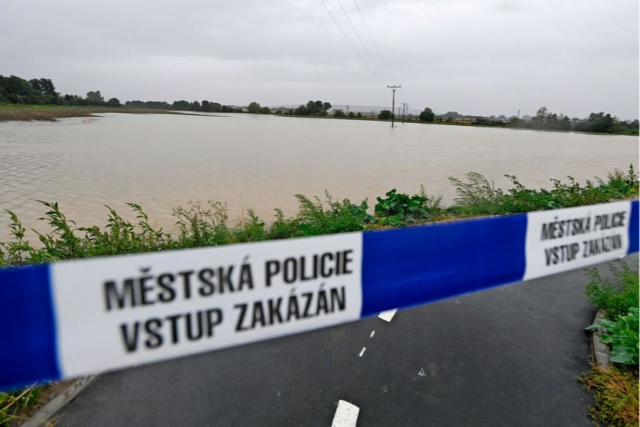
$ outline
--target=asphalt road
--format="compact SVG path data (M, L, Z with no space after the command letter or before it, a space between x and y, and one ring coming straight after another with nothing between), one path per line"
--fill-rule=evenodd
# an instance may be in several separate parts
M397 312L389 324L376 317L347 325L236 348L184 358L104 375L60 412L56 427L91 426L331 426L339 400L345 400L360 408L357 427L388 426L593 426L586 413L592 400L575 379L589 367L589 339L583 328L592 322L594 312L583 295L587 279L582 270L495 289L435 304Z

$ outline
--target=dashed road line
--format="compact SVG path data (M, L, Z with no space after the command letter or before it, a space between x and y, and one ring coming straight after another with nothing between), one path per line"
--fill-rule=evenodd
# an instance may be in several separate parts
M356 425L359 412L360 408L352 404L343 400L340 400L335 414L332 422L331 427L355 427Z
M386 321L387 322L391 322L391 321L396 313L397 311L397 309L393 309L393 310L384 311L380 313L378 317L381 319Z
M366 347L363 347L359 355L359 357L362 357L366 350Z
M371 332L370 337L371 339L375 334L375 330Z

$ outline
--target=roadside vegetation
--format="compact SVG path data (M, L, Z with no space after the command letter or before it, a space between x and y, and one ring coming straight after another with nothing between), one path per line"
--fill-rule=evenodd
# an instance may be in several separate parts
M637 426L640 420L639 415L640 408L638 397L638 361L640 345L639 338L639 289L638 264L633 268L621 260L610 264L611 278L602 276L595 267L587 270L591 280L587 286L586 295L593 306L604 311L606 319L600 320L599 325L590 325L587 330L594 331L599 327L603 329L602 342L609 345L611 350L610 359L613 365L608 368L596 365L580 379L585 388L594 395L595 405L590 408L590 415L595 421L610 426Z
M131 221L107 206L107 223L102 228L96 225L78 227L72 219L67 218L57 203L40 201L45 211L41 220L50 226L48 232L35 230L39 239L39 247L26 240L26 229L16 213L8 211L10 239L0 243L0 265L6 266L49 262L59 260L118 254L156 251L311 236L397 227L481 216L501 215L579 206L632 198L638 196L639 178L631 165L627 173L616 169L603 179L597 178L582 184L571 178L566 182L552 179L553 189L528 189L511 175L513 186L507 190L499 189L482 175L470 172L465 180L450 178L458 196L451 207L442 206L441 197L431 196L422 188L418 194L408 195L392 190L378 198L371 215L367 199L357 204L347 199L336 200L328 192L323 199L297 195L300 210L292 217L285 217L281 210L275 209L275 217L269 225L251 210L240 220L230 220L225 204L218 202L197 202L172 210L179 232L174 236L154 226L140 205L132 203L128 205L136 219Z
M458 195L454 205L448 207L442 206L442 197L428 195L424 188L414 195L399 193L394 189L377 199L371 215L367 199L357 204L347 199L336 200L327 192L323 199L296 195L299 205L298 214L288 218L277 208L272 222L268 225L250 209L244 217L234 221L230 219L226 205L219 202L193 202L173 210L178 232L174 236L155 226L140 206L134 203L127 203L135 219L129 220L107 205L107 223L103 226L79 226L65 215L58 203L41 201L44 213L41 220L49 226L47 231L36 231L40 245L34 245L26 238L27 230L15 213L7 210L9 239L0 243L0 267L16 266L91 257L221 245L312 236L399 227L465 218L519 213L593 204L637 197L639 190L638 177L631 165L627 173L616 169L603 179L597 178L582 185L570 177L567 182L552 179L553 189L528 189L513 176L509 176L514 186L506 190L495 188L494 184L478 173L469 173L465 179L449 178ZM0 393L0 427L8 426L10 422L37 403L42 387L32 387L10 393ZM595 301L606 301L612 307L625 307L629 301L625 295L620 303L617 296L603 286L592 291ZM620 268L622 276L627 277L627 270ZM637 308L637 276L635 299Z
M7 393L0 392L0 427L9 427L16 422L25 420L24 413L26 412L40 401L40 396L43 388L39 387L33 386L25 389Z

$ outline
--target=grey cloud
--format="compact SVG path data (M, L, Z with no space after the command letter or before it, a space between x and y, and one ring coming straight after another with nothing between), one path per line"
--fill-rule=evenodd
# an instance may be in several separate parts
M201 0L172 1L158 0L91 2L80 0L39 1L31 0L3 0L0 4L0 39L9 42L0 44L0 74L53 78L61 92L82 94L97 89L122 99L209 99L228 103L297 104L312 98L329 100L335 104L384 105L390 100L388 90L376 80L356 56L318 0L245 0L241 1ZM599 1L542 0L536 1L490 0L483 1L407 0L359 0L359 4L381 50L403 90L399 95L414 108L429 106L439 112L450 110L479 114L515 114L518 108L529 115L542 105L573 116L584 116L593 111L605 110L624 118L638 118L638 1L631 0ZM341 0L373 55L377 59L352 0ZM324 0L357 47L361 49L336 0Z

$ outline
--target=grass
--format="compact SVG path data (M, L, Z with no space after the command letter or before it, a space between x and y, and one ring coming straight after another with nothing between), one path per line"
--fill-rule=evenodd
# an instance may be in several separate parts
M33 386L23 390L7 393L0 392L0 427L9 427L13 421L24 420L23 412L27 411L31 407L39 403L42 390L42 387L37 387Z
M639 385L637 373L621 371L615 368L607 369L597 366L587 373L579 380L584 384L585 389L593 394L595 403L590 409L589 415L596 421L612 427L637 427L639 422L639 402L638 393Z
M99 114L110 113L139 114L179 114L171 111L152 109L144 109L120 107L96 107L62 106L30 105L0 104L0 122L15 121L55 121L62 118L83 117L94 117Z
M610 268L613 278L611 279L602 276L596 268L587 269L587 272L591 279L590 283L587 285L586 294L592 305L599 309L604 309L607 318L614 321L618 316L627 314L631 307L639 308L639 288L638 265L633 269L626 263L622 261L618 261L610 264Z
M605 179L596 179L583 185L570 178L567 184L555 179L553 190L528 189L511 176L513 187L505 191L498 189L482 175L475 173L467 174L467 180L450 179L458 194L455 205L442 207L441 197L428 196L423 187L418 194L408 195L392 190L377 199L373 216L369 212L368 200L353 204L349 199L336 200L327 193L324 200L296 195L299 205L298 213L289 219L277 208L274 219L269 226L251 210L240 219L230 220L226 205L219 202L195 202L173 210L178 232L172 235L153 225L141 207L134 203L127 203L135 219L129 220L107 205L107 223L102 227L96 225L80 227L63 213L58 203L39 201L45 210L41 220L48 225L49 231L36 231L40 245L34 245L26 239L26 228L14 212L6 211L9 218L9 240L0 243L0 266L15 266L89 257L148 252L292 238L388 228L481 216L507 214L585 205L638 197L639 182L634 170L632 166L626 174L616 169ZM13 411L18 408L27 408L37 400L38 388L28 392L20 391L0 396L0 426L4 426L19 413Z

